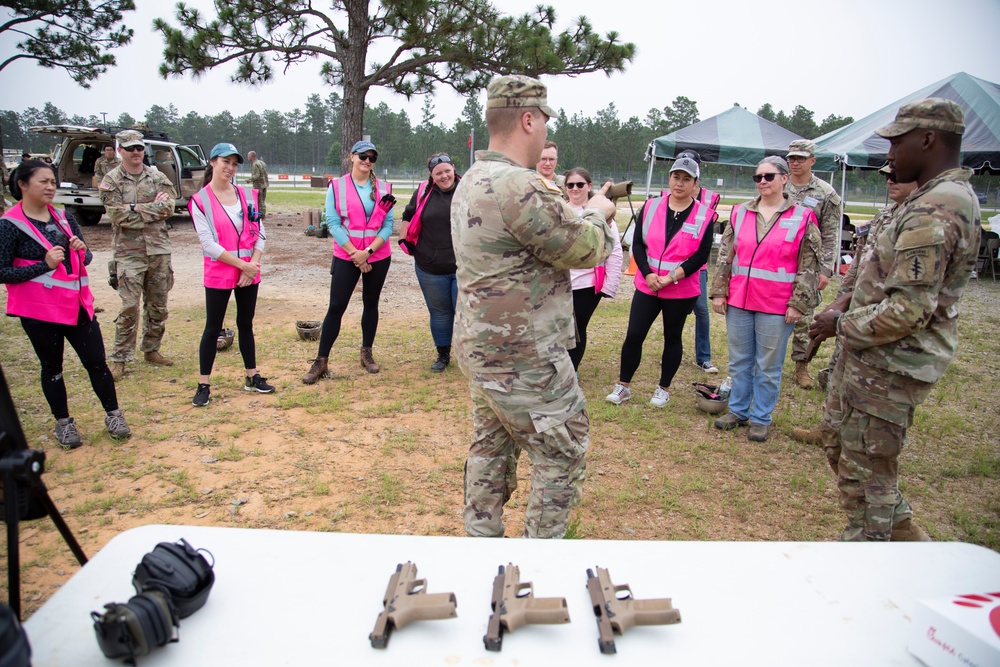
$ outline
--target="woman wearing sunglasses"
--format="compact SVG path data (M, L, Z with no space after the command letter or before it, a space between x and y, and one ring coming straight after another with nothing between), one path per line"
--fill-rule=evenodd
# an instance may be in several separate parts
M818 283L821 238L816 217L810 208L794 204L783 191L789 176L789 167L783 158L772 156L760 161L753 178L759 194L754 200L734 208L722 239L717 269L710 292L714 312L726 315L729 355L729 373L732 379L728 413L714 422L716 428L728 430L749 424L748 439L759 442L766 440L779 393L787 344L795 323L819 303Z
M631 397L630 382L641 361L642 347L650 328L658 316L662 317L664 336L659 382L649 403L655 407L664 407L669 400L669 388L683 356L682 334L686 318L693 310L700 294L700 269L709 259L714 236L712 231L718 214L712 209L694 198L699 182L699 167L693 159L686 157L676 159L670 170L668 195L647 200L638 214L632 249L638 270L635 276L635 287L625 341L622 346L619 381L605 400L619 405Z
M450 156L445 153L437 153L428 158L429 179L421 182L402 215L403 221L409 223L405 236L398 241L404 253L414 256L414 269L429 312L432 337L437 350L437 358L429 370L442 373L449 365L457 295L456 262L451 237L451 203L459 177Z
M341 322L359 278L362 282L363 309L361 318L362 338L360 365L367 373L378 373L381 367L373 360L372 350L379 319L378 303L391 261L388 240L393 228L393 208L395 201L388 183L381 185L375 175L374 166L379 156L373 142L363 140L355 143L351 150L351 172L330 182L326 199L326 223L333 238L334 250L331 268L330 302L322 327L317 357L301 380L306 384L313 384L327 374L329 353L340 332Z
M40 361L42 392L56 420L55 435L59 444L68 449L79 447L82 441L69 410L63 372L64 345L67 341L75 349L106 414L105 425L112 438L125 438L131 434L118 403L114 380L106 361L104 342L94 310L86 267L93 258L84 241L78 224L69 212L64 213L52 206L57 182L53 166L40 161L25 159L9 177L9 192L18 203L0 218L0 280L7 288L7 315L18 318Z
M616 295L622 271L622 261L623 253L617 225L612 221L610 225L614 238L614 250L603 265L589 269L570 269L573 297L574 316L576 324L578 337L576 347L569 350L569 355L575 369L578 370L586 349L588 324L602 297L612 298ZM582 213L593 193L591 176L587 170L580 166L563 173L564 185L570 206L578 213Z
M204 280L206 299L206 321L199 348L200 378L192 404L197 407L205 407L210 401L210 377L217 351L217 343L231 295L235 297L239 347L245 369L244 390L272 394L275 390L257 370L253 322L259 289L261 257L265 248L265 237L257 190L233 185L233 180L244 159L232 143L221 143L213 147L201 190L192 197L188 207L203 250Z

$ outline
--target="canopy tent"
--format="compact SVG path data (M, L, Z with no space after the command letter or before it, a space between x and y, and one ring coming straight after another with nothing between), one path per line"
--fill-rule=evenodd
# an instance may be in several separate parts
M791 141L804 138L739 106L733 106L723 113L655 139L649 145L646 156L650 161L650 172L656 159L672 159L683 150L690 149L696 150L704 162L753 167L766 156L777 155L784 157ZM818 171L833 171L837 168L833 153L817 151L817 163L813 168Z
M960 72L917 91L853 123L826 134L816 140L818 150L841 156L845 167L877 168L885 164L889 141L874 134L875 130L892 122L900 106L929 97L940 97L953 100L961 106L965 114L966 131L962 141L962 165L977 170L1000 171L1000 84L989 82Z

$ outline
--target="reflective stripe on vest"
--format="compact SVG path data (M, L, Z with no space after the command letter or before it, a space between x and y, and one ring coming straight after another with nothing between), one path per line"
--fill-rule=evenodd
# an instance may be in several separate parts
M716 209L722 197L716 192L703 188L702 188L698 198L699 202L713 209Z

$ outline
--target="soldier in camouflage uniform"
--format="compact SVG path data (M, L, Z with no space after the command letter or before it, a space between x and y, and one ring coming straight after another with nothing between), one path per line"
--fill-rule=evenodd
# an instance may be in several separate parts
M166 299L174 280L171 262L171 247L165 222L173 213L177 194L173 185L165 175L142 164L144 145L142 134L135 130L125 130L116 134L123 162L104 177L99 188L101 198L113 227L113 252L117 269L118 291L123 306L116 319L117 327L115 342L109 357L111 372L117 380L125 371L127 363L134 361L138 324L140 296L143 302L143 336L140 347L147 362L168 367L174 363L159 352L168 312Z
M105 175L115 168L120 165L122 161L115 155L114 146L109 144L103 147L103 156L96 160L94 172L99 184Z
M859 227L855 235L854 261L850 265L834 300L826 309L844 311L849 306L859 268L870 258L870 247L901 204L917 186L915 182L897 183L890 167L886 166L879 171L886 177L888 185L888 195L892 203L880 210L868 225ZM840 451L839 433L842 419L839 385L843 374L841 346L837 343L826 372L829 378L826 385L827 395L824 402L824 416L820 425L812 429L794 428L791 435L795 440L824 446L828 459L836 474ZM818 346L822 339L814 339L813 345Z
M821 337L835 332L843 348L841 451L838 466L840 501L849 521L840 538L845 541L889 541L897 529L909 524L913 513L898 489L898 458L916 407L924 401L949 364L957 347L958 304L976 263L981 229L979 204L969 182L972 171L959 166L961 138L965 128L962 108L950 100L931 98L902 106L894 122L876 132L891 141L888 159L899 181L915 181L919 187L906 199L873 242L868 259L860 266L848 311L829 310L817 315L815 330Z
M252 165L250 178L246 181L254 188L258 190L258 198L259 212L263 218L266 214L266 197L269 180L266 163L258 158L255 151L249 151L247 156Z
M590 200L589 208L579 216L565 203L558 188L528 167L536 165L546 137L545 123L554 113L547 105L545 85L525 76L502 76L489 83L486 120L490 135L489 149L476 153L476 162L456 188L451 210L452 230L457 266L458 298L454 343L459 366L470 381L475 432L466 463L464 522L468 535L500 537L504 532L502 513L510 458L518 445L528 453L534 467L526 514L525 537L560 538L566 533L570 505L583 475L589 438L589 419L567 350L576 344L569 269L601 265L612 250L614 237L606 220L614 216L615 206L600 193Z
M840 197L829 184L812 174L812 167L815 163L815 144L807 140L795 140L789 144L788 160L791 175L784 189L794 203L812 208L818 220L822 241L820 260L821 264L819 291L825 289L833 272L835 256L838 251L838 240L842 217ZM814 313L810 309L796 325L793 331L791 349L791 359L796 362L796 384L805 389L812 388L813 383L808 370L807 350L810 342L808 327Z

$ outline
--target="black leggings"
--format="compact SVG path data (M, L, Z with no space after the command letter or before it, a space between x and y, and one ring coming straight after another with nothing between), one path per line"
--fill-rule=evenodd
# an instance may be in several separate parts
M586 350L587 340L587 329L589 322L603 295L595 291L593 286L574 290L572 294L573 298L574 315L579 339L575 348L569 350L569 355L575 369L578 369Z
M664 332L664 344L661 362L660 386L665 388L669 386L680 364L683 352L682 335L686 318L692 311L698 298L697 296L681 299L660 299L637 290L634 294L631 306L627 332L621 353L620 382L630 382L641 361L642 347L650 328L658 315L662 313Z
M217 340L221 332L231 293L235 295L236 307L236 322L238 333L238 342L245 369L256 369L255 344L253 323L259 287L258 283L243 287L238 287L231 289L222 289L205 287L206 297L206 322L199 348L200 374L206 376L211 374L217 352Z
M378 302L390 265L391 257L371 263L371 271L364 273L350 261L335 257L332 263L329 307L323 323L317 357L328 357L333 345L339 336L342 318L348 306L359 278L362 280L362 290L363 308L361 320L362 336L362 347L373 347L379 319Z
M97 319L89 319L89 315L81 308L78 323L72 326L53 323L25 317L20 318L21 324L31 343L41 364L41 382L43 393L55 419L69 418L67 396L63 375L64 341L68 341L75 351L88 374L94 391L107 413L119 408L114 381L106 362L104 342Z

